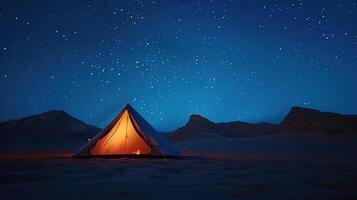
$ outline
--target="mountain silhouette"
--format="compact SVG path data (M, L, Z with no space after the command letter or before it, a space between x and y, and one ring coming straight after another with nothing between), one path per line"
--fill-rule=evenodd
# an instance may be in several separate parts
M172 141L180 141L195 138L204 138L217 136L228 137L250 137L259 136L284 132L315 132L327 134L342 134L357 133L357 115L345 115L306 108L298 107L292 107L290 111L280 124L276 125L268 123L251 123L239 121L215 123L204 117L196 114L191 115L186 125L168 134L168 138ZM69 148L73 149L85 143L87 140L100 131L97 127L89 125L73 117L61 110L53 110L44 113L23 118L0 123L0 135L2 139L0 142L0 151L29 149L36 150L46 149L47 150L53 150Z
M292 107L288 114L278 126L274 128L274 132L298 131L305 132L316 132L330 134L340 134L357 133L357 115L344 115L336 113L328 112L320 112L322 111L307 108L297 107Z
M15 150L28 149L30 148L35 150L44 148L48 149L59 148L78 145L79 143L84 142L89 138L100 131L100 129L94 126L89 125L73 117L61 110L52 110L44 113L23 118L0 123L0 135L2 139L0 142L0 146L1 150Z
M256 124L238 121L232 122L227 122L215 123L199 115L191 115L186 125L176 130L169 135L169 139L175 141L184 140L192 138L203 137L210 137L219 135L229 137L249 137L269 134L274 127L274 125L269 123L258 123Z

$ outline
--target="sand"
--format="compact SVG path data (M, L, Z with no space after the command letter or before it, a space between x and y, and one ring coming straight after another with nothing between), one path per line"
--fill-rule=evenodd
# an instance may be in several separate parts
M179 160L116 159L27 159L25 160L9 160L0 162L0 194L3 199L130 199L155 199L159 198L178 199L265 199L269 198L282 199L357 199L357 168L356 164L304 161L264 160L189 159Z
M127 199L292 199L357 199L357 163L355 159L356 141L355 137L349 136L342 137L313 135L286 134L249 138L210 138L179 142L175 144L189 154L204 155L199 158L172 160L126 159L84 159L43 157L39 158L6 159L0 161L0 195L2 199Z
M286 160L290 159L305 160L315 160L326 161L347 162L354 161L354 158L357 152L357 135L329 135L317 133L311 133L292 132L288 133L281 133L256 137L222 137L218 136L207 138L198 138L176 142L175 145L189 154L198 154L204 156L213 157L242 158L254 157L270 159L279 158Z

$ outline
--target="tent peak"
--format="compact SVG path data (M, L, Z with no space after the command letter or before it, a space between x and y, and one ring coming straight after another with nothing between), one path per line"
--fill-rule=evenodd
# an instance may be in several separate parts
M125 109L132 109L133 108L128 102L125 107Z

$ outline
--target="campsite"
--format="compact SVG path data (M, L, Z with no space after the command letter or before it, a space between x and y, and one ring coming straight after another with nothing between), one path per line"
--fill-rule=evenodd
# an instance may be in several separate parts
M2 149L0 169L2 197L9 199L43 198L60 199L66 198L107 199L117 199L118 194L121 199L155 199L159 198L182 199L190 198L207 199L261 199L267 197L277 199L314 199L318 198L349 199L356 198L357 177L355 156L357 138L355 134L326 135L323 131L315 132L297 132L290 123L295 122L301 115L305 119L313 118L322 121L321 126L328 126L325 117L335 116L334 120L345 120L340 122L346 124L338 131L351 131L345 128L351 126L353 131L355 116L347 116L294 107L279 127L292 129L276 133L267 133L265 129L274 130L272 126L255 126L240 122L234 126L237 137L215 129L215 124L207 119L193 115L185 126L170 134L171 138L164 134L157 132L131 105L126 105L112 121L102 130L91 128L89 129L78 120L61 111L49 112L17 120L1 123L0 131L3 135L11 130L15 133L24 130L31 130L33 126L45 132L49 128L53 134L50 123L61 123L64 130L68 123L72 129L97 130L80 138L67 135L62 145L49 145L46 138L41 138L45 144L39 149L31 149L34 140L40 146L41 140L17 137L15 141L8 141L7 152ZM11 149L10 146L25 146L25 150ZM20 142L28 139L27 144ZM247 137L247 133L254 134ZM240 135L243 129L244 136ZM90 139L85 139L90 135Z
M357 0L0 0L0 200L231 200L357 200L357 13Z

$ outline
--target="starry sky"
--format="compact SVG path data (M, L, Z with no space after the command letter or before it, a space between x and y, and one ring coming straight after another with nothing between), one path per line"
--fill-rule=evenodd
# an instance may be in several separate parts
M81 1L65 0L35 0L31 1L1 0L0 5L0 88L1 92L0 121L8 120L55 109L61 109L86 122L101 127L105 126L128 102L157 129L163 131L170 131L185 124L191 114L200 114L216 122L241 120L251 122L264 121L278 123L293 105L349 114L357 113L357 64L357 1L331 0L306 0L257 1L213 0L209 1L179 0L134 0L130 1L98 0Z

